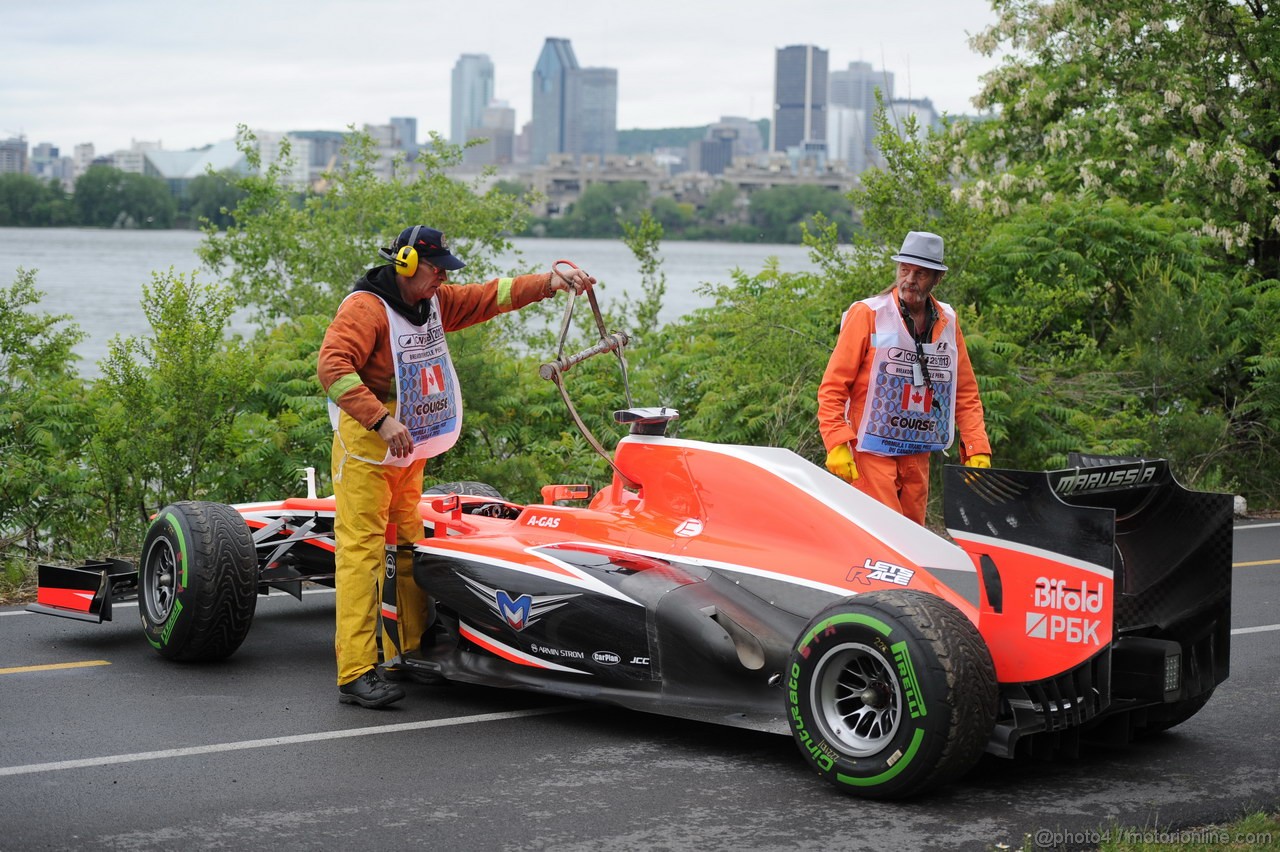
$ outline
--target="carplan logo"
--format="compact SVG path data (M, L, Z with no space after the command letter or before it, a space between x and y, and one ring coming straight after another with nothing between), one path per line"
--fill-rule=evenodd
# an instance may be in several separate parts
M504 620L513 630L521 631L538 622L542 617L566 604L579 594L543 595L537 596L523 594L513 598L507 591L489 587L469 577L459 575L473 593L487 604L491 610Z

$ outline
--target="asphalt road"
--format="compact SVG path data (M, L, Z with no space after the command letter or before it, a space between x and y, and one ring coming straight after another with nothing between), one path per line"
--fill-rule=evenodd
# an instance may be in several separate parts
M1258 523L1235 529L1232 675L1198 716L1166 734L1122 748L1089 747L1076 761L1041 762L985 759L965 781L915 802L879 803L849 798L828 787L806 768L790 739L479 687L408 685L408 699L382 712L338 704L333 678L332 594L322 590L297 601L281 594L260 600L254 628L238 653L224 664L191 666L168 663L146 646L132 604L117 611L117 621L97 626L0 608L0 850L334 849L571 850L978 849L1088 847L1109 824L1160 832L1231 818L1255 809L1280 810L1280 523Z

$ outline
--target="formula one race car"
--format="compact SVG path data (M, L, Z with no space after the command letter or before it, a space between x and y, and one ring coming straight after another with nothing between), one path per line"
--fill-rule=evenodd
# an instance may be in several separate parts
M422 499L426 537L415 545L414 579L434 597L435 613L419 654L393 662L456 681L521 689L792 735L803 756L825 780L857 796L892 798L915 794L965 774L985 750L1001 756L1072 749L1083 735L1157 731L1185 721L1202 707L1229 672L1231 497L1181 488L1164 461L1077 458L1072 469L1045 472L947 467L944 478L946 538L921 528L786 449L717 444L667 437L673 409L628 407L615 415L630 430L609 457L613 482L597 493L582 485L547 485L538 504L519 505L476 483L456 483ZM155 516L137 568L122 562L40 567L37 611L95 621L111 618L112 605L136 596L146 637L161 655L180 660L222 659L235 651L251 626L256 596L275 586L299 595L304 582L333 584L333 500L315 496L252 504L174 503ZM613 351L622 363L626 334L606 334L593 298L602 343L544 366L589 442L599 447L564 393L561 375L588 355ZM968 580L976 604L957 591Z

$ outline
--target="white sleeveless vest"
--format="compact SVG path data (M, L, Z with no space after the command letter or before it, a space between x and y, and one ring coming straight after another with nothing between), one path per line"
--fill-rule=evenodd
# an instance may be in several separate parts
M875 332L871 341L872 357L866 402L858 429L857 444L860 451L887 456L899 456L945 449L953 443L955 432L956 373L958 361L955 311L947 304L937 303L946 319L942 332L935 342L922 344L930 385L925 385L922 375L917 377L917 350L900 312L896 291L862 300L875 314ZM841 324L848 318L847 310Z
M430 319L422 326L414 325L380 298L388 316L396 396L396 418L409 429L415 447L409 456L397 458L388 451L383 459L362 459L376 464L406 466L415 460L429 458L442 454L454 446L460 434L463 414L462 401L455 370L450 357L441 320L438 296L433 298ZM330 399L329 408L331 423L337 432L340 408Z

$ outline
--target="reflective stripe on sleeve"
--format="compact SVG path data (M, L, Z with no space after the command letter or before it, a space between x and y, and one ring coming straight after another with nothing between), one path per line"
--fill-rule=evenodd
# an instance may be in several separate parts
M497 301L499 312L507 312L513 309L512 301L513 295L512 291L514 278L498 278Z
M338 379L331 384L328 390L328 397L336 403L340 397L355 387L361 385L362 382L358 373L351 373L343 376Z

